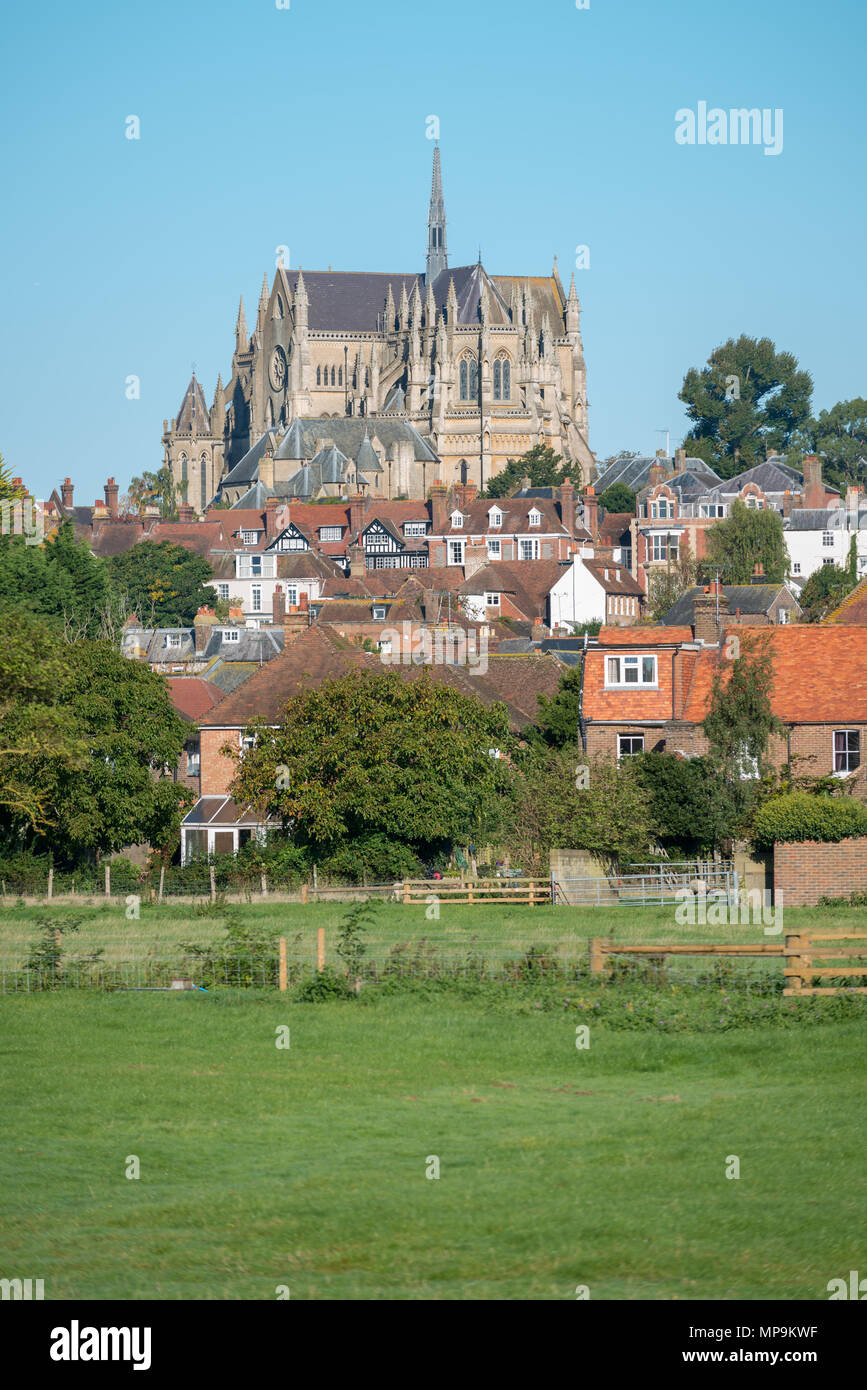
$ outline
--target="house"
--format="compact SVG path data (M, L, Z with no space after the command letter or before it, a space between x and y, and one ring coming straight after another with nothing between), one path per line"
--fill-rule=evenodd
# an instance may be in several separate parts
M823 566L833 564L844 569L848 563L853 539L855 544L856 573L859 578L867 573L867 501L856 487L848 487L845 498L835 497L831 505L817 508L790 509L784 520L784 540L789 558L793 578L803 581Z
M611 626L631 626L643 617L645 606L645 595L641 584L634 578L625 564L602 558L581 558L574 561L569 567L569 572L563 575L552 593L550 626L554 629L573 623L581 624L599 621Z
M750 585L721 585L720 590L725 600L728 623L754 626L798 622L804 613L788 584L766 584L758 582ZM704 594L704 587L696 586L685 591L662 619L662 624L668 626L694 622L694 602Z
M582 676L582 739L587 752L621 758L640 751L668 751L690 757L706 753L709 745L700 727L710 707L714 675L719 672L724 680L739 650L730 640L748 641L728 620L723 596L713 584L694 603L694 624L630 629L604 628L588 643ZM752 639L767 642L773 671L772 710L787 728L784 736L771 738L768 757L777 768L792 762L800 775L821 776L832 774L847 781L859 796L866 795L864 761L867 718L867 626L772 624ZM716 608L722 599L719 621Z

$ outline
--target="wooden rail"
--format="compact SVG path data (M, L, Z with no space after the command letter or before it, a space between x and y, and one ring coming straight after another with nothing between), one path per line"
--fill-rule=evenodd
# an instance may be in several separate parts
M717 944L713 943L614 944L606 938L591 938L588 943L590 974L602 975L607 957L617 955L640 955L657 957L678 956L782 957L785 961L783 974L792 984L782 992L786 996L835 995L844 989L848 992L867 994L867 986L854 987L838 986L830 987L812 986L813 979L819 977L867 976L867 946L845 946L815 947L817 941L867 941L867 932L804 930L798 933L787 934L784 943ZM814 966L814 959L839 959L849 957L861 958L863 964L856 966Z
M502 903L535 905L551 901L550 878L500 877L481 879L467 878L462 882L443 880L405 880L402 885L402 903L426 903L433 895L442 903Z

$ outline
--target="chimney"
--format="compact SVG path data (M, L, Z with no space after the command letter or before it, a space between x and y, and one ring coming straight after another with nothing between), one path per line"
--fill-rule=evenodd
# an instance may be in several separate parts
M784 518L788 518L791 514L793 502L791 491L788 489L784 490L782 508Z
M205 651L213 628L216 623L216 616L213 610L203 605L198 611L194 619L195 654L200 654Z
M277 532L277 512L279 504L278 498L274 497L270 497L266 500L265 519L266 543L269 543L275 539Z
M66 509L72 509L74 488L70 478L66 476L61 486L61 494L62 506Z
M432 525L432 534L441 536L447 530L447 501L448 493L446 487L440 482L436 482L431 489Z
M194 523L195 513L192 504L188 503L181 503L178 507L178 517L180 522L186 524Z
M531 633L531 640L535 643L544 640L548 633L542 617L538 615L533 619Z
M470 503L476 498L478 491L477 485L471 481L465 484L456 484L453 489L456 501L458 506L462 511L466 511Z
M821 462L816 454L806 455L803 464L804 483L803 506L807 509L819 509L825 506L825 489L822 481Z
M676 471L680 472L685 468L687 455L685 447L676 449L675 454Z
M465 577L468 578L489 563L489 558L486 544L476 545L469 543L464 549L464 564L463 568Z
M722 591L722 586L715 580L693 599L693 630L695 639L706 645L717 645L729 614L729 601Z
M569 477L565 477L559 489L559 498L562 523L570 536L574 536L575 524L575 494L574 487Z
M860 505L860 492L858 487L854 485L849 485L846 490L845 499L845 505L848 517L848 525L850 529L857 529Z
M274 626L282 626L285 618L285 594L282 586L278 584L275 587L272 598L272 621Z
M272 454L267 453L259 460L258 475L258 480L261 485L267 489L272 490L274 486L274 459Z
M765 581L764 567L762 562L755 562L753 569L751 582L754 584L763 584Z
M299 608L301 612L307 614L309 610L309 596L307 591L302 591L299 596Z
M240 604L231 604L228 609L228 615L229 621L236 625L242 624L244 620L243 609Z
M527 490L531 488L532 484L531 479L529 475L525 475L522 480L522 490Z
M119 489L113 477L109 477L104 486L105 505L112 521L116 520L118 516L118 497Z
M584 523L586 528L595 539L598 533L598 502L593 485L589 484L583 493L584 515Z
M665 467L660 460L661 451L657 451L657 455L656 459L649 469L649 485L655 486L665 481L666 475Z
M364 497L362 493L358 491L350 495L350 537L353 541L357 536L362 526L365 507L364 506Z
M349 571L350 577L357 578L364 578L366 571L366 566L365 557L361 547L356 544L351 544L348 548L348 553L350 565Z

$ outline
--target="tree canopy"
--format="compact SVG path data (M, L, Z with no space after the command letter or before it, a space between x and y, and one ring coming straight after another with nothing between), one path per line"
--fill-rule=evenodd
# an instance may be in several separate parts
M599 504L605 511L615 513L623 513L628 512L634 515L636 502L636 495L629 487L619 481L605 490L598 498Z
M750 509L739 499L733 503L731 515L715 524L705 532L705 559L701 562L705 572L710 573L718 566L724 584L745 585L752 581L756 563L762 563L765 582L780 583L785 579L790 564L785 546L782 517L775 511L764 509Z
M529 477L531 487L558 487L569 473L569 465L565 465L561 456L548 446L536 445L519 458L509 460L503 470L490 480L482 495L487 498L499 498L509 496L522 487L524 477Z
M108 569L113 584L123 599L126 612L134 612L143 623L159 626L190 625L201 605L214 603L215 589L206 586L212 577L211 567L203 557L185 547L166 541L159 543L144 541L108 560Z
M823 459L823 476L826 482L842 491L850 484L867 487L867 398L854 398L836 404L829 410L822 410L817 418L809 421L803 432L807 451L817 453Z
M800 368L794 354L778 350L769 338L756 339L743 335L715 348L704 367L687 371L679 397L686 404L686 414L694 423L685 440L691 454L701 457L723 477L731 477L763 461L769 448L782 453L810 419L813 382L809 373Z

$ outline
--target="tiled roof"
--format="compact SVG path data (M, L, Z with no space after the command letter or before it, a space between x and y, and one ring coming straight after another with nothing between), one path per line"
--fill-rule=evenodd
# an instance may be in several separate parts
M791 595L784 584L757 584L755 585L721 585L722 592L729 602L729 612L732 616L738 612L745 614L767 614L775 601L780 597L781 593ZM691 623L692 621L694 599L704 593L703 586L695 586L684 592L668 612L664 615L663 622L668 626Z
M547 597L554 585L568 567L568 563L562 563L556 560L539 560L522 562L492 561L481 567L460 586L460 591L467 594L478 594L484 592L499 592L509 594L514 604L529 622L542 615Z
M610 647L625 646L636 648L646 647L649 651L656 647L693 641L692 626L666 626L602 627L595 641L598 647Z
M443 535L455 535L490 534L498 536L519 533L523 535L538 536L549 534L568 534L562 522L557 504L548 499L517 497L492 500L476 498L463 508L455 501L449 503ZM488 517L493 507L503 514L503 523L501 527L492 527ZM462 527L452 527L451 517L455 511L460 511L465 519ZM531 527L528 520L529 514L534 510L541 515L541 524Z
M197 677L168 677L170 699L176 711L189 721L197 722L215 706L223 697L220 690L207 681Z
M592 559L584 559L579 562L597 581L607 593L618 595L644 596L644 589L632 576L628 568L616 562Z
M835 624L858 625L867 625L867 577L856 586L856 587L828 617L827 622Z

